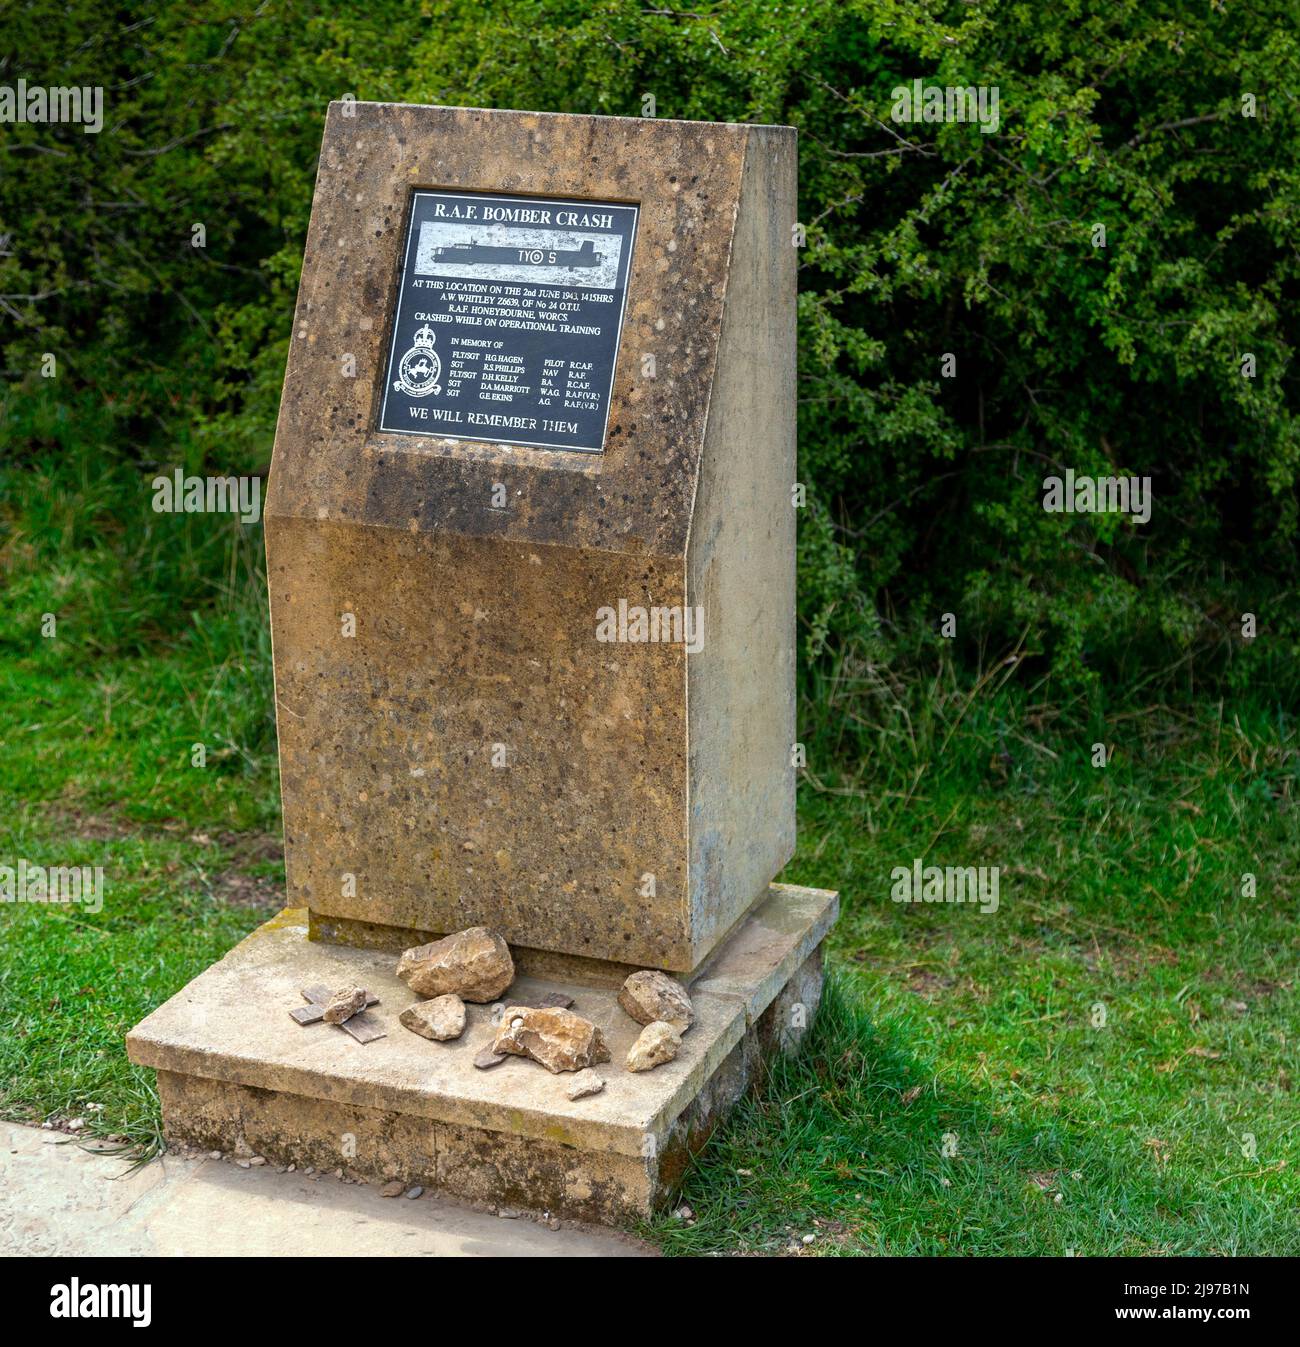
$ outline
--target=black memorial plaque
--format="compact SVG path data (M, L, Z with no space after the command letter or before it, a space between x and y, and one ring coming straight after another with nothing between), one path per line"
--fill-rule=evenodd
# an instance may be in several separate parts
M635 205L419 190L413 198L378 428L385 431L587 452L603 450L637 219Z

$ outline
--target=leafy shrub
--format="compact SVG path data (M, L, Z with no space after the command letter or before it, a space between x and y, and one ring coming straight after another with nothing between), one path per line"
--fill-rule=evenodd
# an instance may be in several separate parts
M1011 675L1039 694L1113 700L1251 689L1292 705L1296 694L1297 483L1300 437L1295 411L1300 142L1294 89L1298 42L1293 5L1121 0L1106 6L915 0L702 3L680 13L630 0L374 0L318 5L154 4L130 22L115 8L77 0L7 6L5 82L104 85L105 129L5 125L0 132L0 339L4 350L4 562L10 574L63 568L87 577L83 607L99 648L126 647L186 628L190 605L232 600L228 576L246 575L241 602L260 604L256 561L239 562L239 541L203 542L212 521L164 523L140 511L141 478L176 465L243 473L267 466L325 103L341 96L639 116L650 93L659 116L789 122L801 130L800 473L810 492L801 527L801 663L811 702L844 665L933 665L942 613L958 620L945 652L975 676L1014 654ZM1075 472L1151 476L1155 509L1145 527L1115 516L1044 513L1044 475ZM894 123L891 91L917 77L930 84L997 86L1000 125ZM1261 639L1240 639L1242 612L1258 613ZM60 378L39 377L44 352L57 354ZM206 248L190 246L194 224L206 227Z

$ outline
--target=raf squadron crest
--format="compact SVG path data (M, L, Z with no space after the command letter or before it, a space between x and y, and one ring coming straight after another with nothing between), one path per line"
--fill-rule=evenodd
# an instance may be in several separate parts
M414 345L404 353L399 362L397 371L398 377L393 387L411 397L421 397L440 394L441 390L439 383L441 368L440 358L434 348L436 334L426 322L414 333Z

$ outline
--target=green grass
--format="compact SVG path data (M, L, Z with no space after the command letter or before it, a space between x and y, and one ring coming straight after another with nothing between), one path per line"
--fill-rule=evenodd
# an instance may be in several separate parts
M670 1253L784 1249L794 1241L810 1252L904 1254L1292 1254L1300 1252L1297 962L1296 876L1300 871L1296 728L1261 716L1236 722L1213 710L1196 720L1158 709L1111 725L1112 764L1097 770L1088 757L1093 734L1034 733L1018 704L997 697L969 708L945 750L920 758L882 746L878 777L895 770L915 786L884 798L867 767L855 794L804 793L799 854L785 877L841 889L845 910L833 939L833 985L808 1052L776 1073L763 1097L748 1104L694 1167L682 1196L694 1221L667 1215L654 1230ZM935 864L1001 866L1000 909L987 916L972 906L896 904L889 898L890 870L920 856ZM1243 873L1256 875L1256 896L1241 896Z
M74 656L63 670L57 643L30 661L0 660L0 720L6 727L0 789L0 865L99 865L104 871L103 910L95 915L75 905L6 904L0 911L0 989L5 1006L0 1034L0 1113L13 1120L86 1117L96 1132L155 1145L159 1111L151 1073L128 1064L122 1043L128 1029L282 904L283 864L278 857L278 787L273 756L252 751L240 739L250 701L266 703L251 685L261 666L205 663L202 651L165 658L96 665L93 676L80 670ZM207 744L207 766L191 766L194 743Z
M649 1229L668 1252L941 1253L962 1254L1299 1253L1297 923L1297 734L1291 721L1255 712L1152 710L1080 729L1009 692L958 693L939 679L912 701L855 703L857 772L846 776L815 759L801 799L801 849L785 878L840 889L844 913L832 939L832 984L810 1043L722 1128L689 1173L682 1198L692 1217L667 1214ZM125 1061L126 1029L240 938L275 907L283 870L270 842L279 824L264 636L255 621L145 657L89 660L71 637L0 662L0 723L6 727L0 790L0 863L100 864L107 875L102 913L15 904L0 912L0 1111L10 1119L89 1117L94 1131L149 1145L158 1129L151 1075ZM891 902L889 872L918 855L933 863L1001 867L1000 910ZM1115 746L1109 767L1090 765L1094 737ZM193 743L208 745L207 767L191 766ZM1256 875L1256 895L1241 896L1244 872Z

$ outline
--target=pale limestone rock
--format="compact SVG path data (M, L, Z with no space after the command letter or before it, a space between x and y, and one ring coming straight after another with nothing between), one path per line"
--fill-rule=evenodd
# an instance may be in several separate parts
M357 987L348 987L337 991L332 994L323 1011L323 1021L332 1024L340 1024L365 1009L368 999L367 990Z
M566 1097L573 1101L599 1093L605 1088L605 1082L597 1072L591 1069L584 1069L577 1074L565 1090Z
M681 1035L675 1026L665 1021L656 1021L646 1026L628 1052L626 1059L626 1069L631 1072L647 1071L677 1058L682 1042Z
M659 1021L670 1023L682 1034L693 1025L694 1015L691 1001L686 989L678 982L661 971L645 970L634 973L627 978L619 995L619 1004L636 1022L646 1025Z
M505 1008L501 1025L492 1046L494 1052L530 1057L555 1073L581 1070L597 1063L609 1062L610 1054L601 1030L591 1022L571 1011L560 1008L541 1009L515 1006Z
M497 999L514 980L515 970L508 946L502 937L485 927L474 927L433 942L406 950L400 957L396 973L416 994L426 997L454 994L466 1001L484 1003Z
M460 1036L466 1026L466 1009L463 1001L459 996L449 993L413 1005L402 1012L399 1018L403 1026L424 1037L436 1041L450 1041Z

